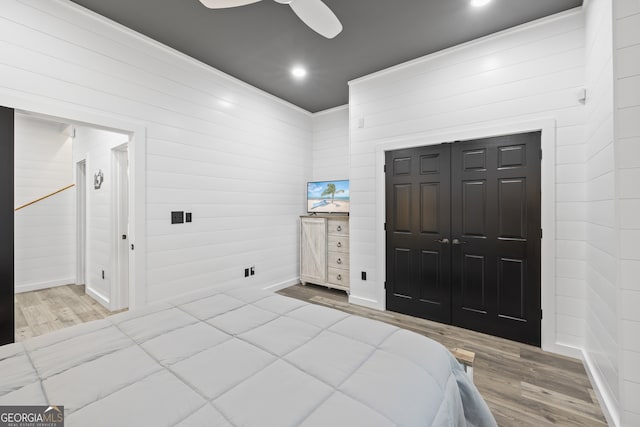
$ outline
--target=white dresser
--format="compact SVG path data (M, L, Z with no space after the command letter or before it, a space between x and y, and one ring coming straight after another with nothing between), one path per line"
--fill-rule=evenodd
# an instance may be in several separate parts
M349 216L339 216L301 216L300 273L300 279L303 284L311 283L343 290L349 293Z

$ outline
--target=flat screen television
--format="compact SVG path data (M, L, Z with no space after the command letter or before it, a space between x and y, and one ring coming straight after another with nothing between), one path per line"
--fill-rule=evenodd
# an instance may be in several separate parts
M307 183L307 213L337 213L348 214L350 207L349 180L337 180L335 181L319 181Z

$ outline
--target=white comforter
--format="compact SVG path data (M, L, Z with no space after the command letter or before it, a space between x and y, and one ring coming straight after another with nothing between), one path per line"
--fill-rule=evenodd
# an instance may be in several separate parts
M495 422L483 400L449 352L438 343L414 333L385 324L267 292L250 289L212 290L207 293L132 311L0 348L0 404L64 405L67 426L347 426L494 426Z

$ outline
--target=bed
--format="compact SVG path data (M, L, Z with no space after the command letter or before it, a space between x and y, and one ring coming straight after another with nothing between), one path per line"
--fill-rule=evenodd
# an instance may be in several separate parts
M382 323L261 290L242 288L238 289L216 289L127 312L0 348L0 405L64 405L67 426L393 426L496 426L487 406L459 364L446 349L434 341L414 333Z

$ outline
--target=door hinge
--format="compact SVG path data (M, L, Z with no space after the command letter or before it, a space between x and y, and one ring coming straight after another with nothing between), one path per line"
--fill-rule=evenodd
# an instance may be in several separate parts
M384 286L385 291L387 287L387 283L385 280L384 285Z
M540 309L540 319L543 319L543 311L544 310Z
M540 232L540 237L542 240L543 236L543 230L541 227Z
M384 227L385 232L387 229L387 225L385 221L383 228Z
M543 157L543 152L541 148L540 150L540 159L544 158Z
M386 172L386 165L387 164L383 165L383 172L387 173Z

